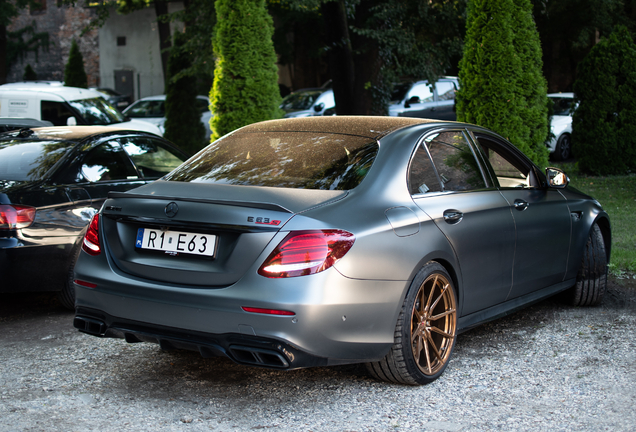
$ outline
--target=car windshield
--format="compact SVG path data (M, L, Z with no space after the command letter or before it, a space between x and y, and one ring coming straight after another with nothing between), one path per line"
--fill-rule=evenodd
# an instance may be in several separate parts
M75 144L63 141L32 141L13 140L9 141L0 141L0 179L12 181L29 181L41 179L66 153Z
M120 112L107 101L100 97L97 98L77 100L71 101L68 103L78 112L88 125L105 125L124 122L125 118Z
M322 93L324 91L318 90L314 91L305 91L291 94L285 97L281 103L280 108L287 112L299 110L305 110L310 109L316 100Z
M192 182L198 182L308 189L335 190L347 190L355 188L365 177L376 157L379 147L377 142L365 137L326 133L286 132L243 132L228 136L215 142L164 178L164 180Z
M156 117L165 117L165 100L147 100L137 102L130 107L124 111L126 116L133 118Z
M573 111L574 101L572 98L567 98L551 97L553 104L553 115L562 116L571 116Z

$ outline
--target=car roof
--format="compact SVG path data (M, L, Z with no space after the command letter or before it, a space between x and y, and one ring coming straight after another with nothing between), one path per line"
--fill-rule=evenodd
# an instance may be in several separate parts
M0 85L0 93L12 91L16 93L33 92L37 92L57 95L67 100L75 100L101 97L99 91L75 87L69 87L61 85L59 82L19 82Z
M0 117L0 126L23 127L36 127L53 126L52 122L44 120L39 120L31 118L17 117Z
M120 133L123 131L136 134L140 133L145 134L144 132L131 130L123 128L110 127L104 126L54 126L50 127L46 127L30 128L35 133L27 138L32 138L48 140L57 140L61 141L65 140L74 141L81 140L88 137L101 134ZM8 135L4 135L3 138L7 136Z
M376 116L312 116L314 117L292 118L266 121L249 125L235 131L236 134L267 132L305 132L355 135L377 140L398 129L419 124L432 123L440 123L436 120L402 117Z

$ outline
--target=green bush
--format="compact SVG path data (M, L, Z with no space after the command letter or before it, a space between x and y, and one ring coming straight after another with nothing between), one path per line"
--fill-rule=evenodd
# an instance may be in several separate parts
M69 58L65 67L64 76L64 82L66 86L85 88L88 88L87 77L84 67L83 57L79 49L77 42L73 40L69 54Z
M532 3L528 0L471 0L469 4L464 54L459 66L460 88L457 95L457 115L459 120L484 126L502 135L540 166L545 167L548 163L548 152L544 143L548 135L548 114L547 83L542 74L542 62L540 40L532 15Z
M590 52L580 64L574 87L574 91L579 104L573 116L573 125L572 140L575 144L574 151L579 163L579 168L585 172L597 175L623 174L636 172L636 95L636 46L628 30L624 27L620 27L607 38L602 39Z
M23 80L26 81L32 81L37 80L37 75L36 73L30 64L27 64L23 75Z
M213 86L210 95L212 111L215 115L211 121L213 140L245 125L260 121L282 117L282 112L279 108L281 100L278 85L277 60L272 41L273 21L266 9L264 0L217 0L215 5L217 16L216 32L213 45L216 57L216 66Z
M164 137L173 142L190 154L194 154L206 145L204 127L200 120L201 114L196 106L197 86L197 80L190 76L184 76L176 80L173 79L178 73L192 65L192 54L181 49L188 38L185 33L177 32L174 36L174 40L169 59L168 66L169 77L166 94L166 117Z

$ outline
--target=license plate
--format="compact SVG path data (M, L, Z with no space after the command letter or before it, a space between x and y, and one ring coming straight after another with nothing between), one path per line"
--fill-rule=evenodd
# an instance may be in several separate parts
M165 231L147 228L139 228L136 241L136 248L164 251L165 252L171 254L185 253L190 254L208 256L214 256L216 241L216 236L214 235L174 231Z

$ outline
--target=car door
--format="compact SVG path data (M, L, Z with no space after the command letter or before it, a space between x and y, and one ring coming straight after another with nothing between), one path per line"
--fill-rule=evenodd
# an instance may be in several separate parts
M431 113L429 118L433 118L443 120L456 120L455 101L455 94L457 89L453 81L438 81L435 85L436 104L435 107L431 108Z
M516 229L515 241L516 245L513 272L513 285L508 299L512 299L555 284L564 281L568 258L571 230L571 216L566 200L558 190L547 188L543 183L535 167L524 157L498 138L485 133L475 133L475 137L485 156L497 182L502 195L511 207Z
M463 298L461 315L465 315L482 310L506 300L512 284L512 271L514 251L514 225L509 205L496 188L488 182L463 131L459 130L444 130L425 136L419 145L409 168L409 188L415 202L434 222L447 238L455 251L460 268L463 284L461 291Z
M407 94L404 106L404 111L398 115L404 117L429 118L433 113L436 106L435 97L433 87L424 81L414 84Z

